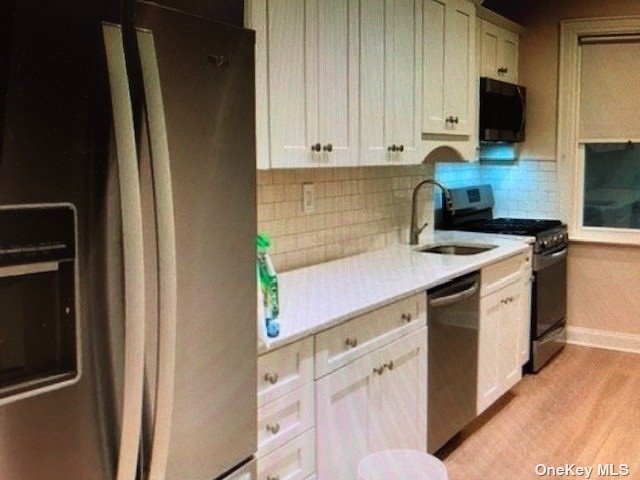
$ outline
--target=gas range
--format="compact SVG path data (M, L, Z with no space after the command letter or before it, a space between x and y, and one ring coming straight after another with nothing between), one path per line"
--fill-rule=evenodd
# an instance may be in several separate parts
M530 236L535 237L534 252L539 253L551 251L565 246L568 242L568 227L559 220L510 218L493 218L494 197L491 185L479 185L462 188L450 189L445 193L449 197L442 205L449 205L451 209L443 209L440 228L454 230L512 235Z
M565 245L568 241L568 233L567 226L558 220L521 219L515 218L497 218L457 224L455 228L459 230L477 232L511 235L531 236L537 238L534 247L534 252L537 253L552 250Z

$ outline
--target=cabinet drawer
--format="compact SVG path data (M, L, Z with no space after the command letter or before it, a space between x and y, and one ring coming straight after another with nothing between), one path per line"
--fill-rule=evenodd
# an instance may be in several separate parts
M321 377L376 349L426 325L426 293L422 293L394 303L349 321L319 334L315 338L315 349L316 379Z
M258 358L258 406L265 405L305 384L313 381L313 341L311 337L306 339L265 354Z
M258 458L266 455L314 426L315 414L315 388L312 382L258 409Z
M532 253L526 252L508 258L482 269L481 274L481 296L486 296L518 280L524 274L529 275L531 271L531 259Z
M288 443L269 454L257 460L257 469L258 471L257 480L305 480L315 472L315 430L312 429L297 437Z

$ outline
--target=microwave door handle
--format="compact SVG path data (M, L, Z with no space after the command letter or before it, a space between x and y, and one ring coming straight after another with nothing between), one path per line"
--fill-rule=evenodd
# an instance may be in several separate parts
M525 113L526 105L523 93L521 87L518 85L516 85L516 91L517 91L521 106L521 111L522 111L519 129L517 133L518 134L519 134L523 131L525 124Z
M125 327L124 364L124 382L122 406L122 418L116 480L136 480L142 421L144 371L145 315L144 253L140 184L132 108L123 42L122 27L116 24L103 23L103 33L111 95L122 221L122 232L124 271Z
M146 104L146 112L152 169L152 176L156 217L158 260L158 289L159 295L158 368L155 397L155 405L148 479L165 479L169 450L169 445L174 398L177 318L177 270L174 211L170 159L159 70L153 32L145 29L136 28L136 32Z

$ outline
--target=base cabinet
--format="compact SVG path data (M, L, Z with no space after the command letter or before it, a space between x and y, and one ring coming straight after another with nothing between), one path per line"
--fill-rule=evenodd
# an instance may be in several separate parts
M479 334L478 357L478 375L477 410L479 415L517 383L522 377L522 356L523 318L527 296L522 277L515 282L482 298L480 304L481 308Z
M426 451L426 378L427 346L425 327L318 380L316 384L317 424L317 480L357 480L357 464L368 454L387 448L407 448Z

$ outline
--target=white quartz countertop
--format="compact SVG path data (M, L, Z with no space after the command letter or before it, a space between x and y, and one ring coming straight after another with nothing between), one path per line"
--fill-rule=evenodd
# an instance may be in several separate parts
M416 247L400 245L291 271L278 275L280 307L279 319L281 330L279 337L259 345L259 353L278 348L341 323L349 319L411 295L434 287L498 261L528 250L534 239L530 237L516 237L501 235L451 231L438 231L421 237L421 246L450 242L494 245L498 248L474 255L449 255L416 252Z

